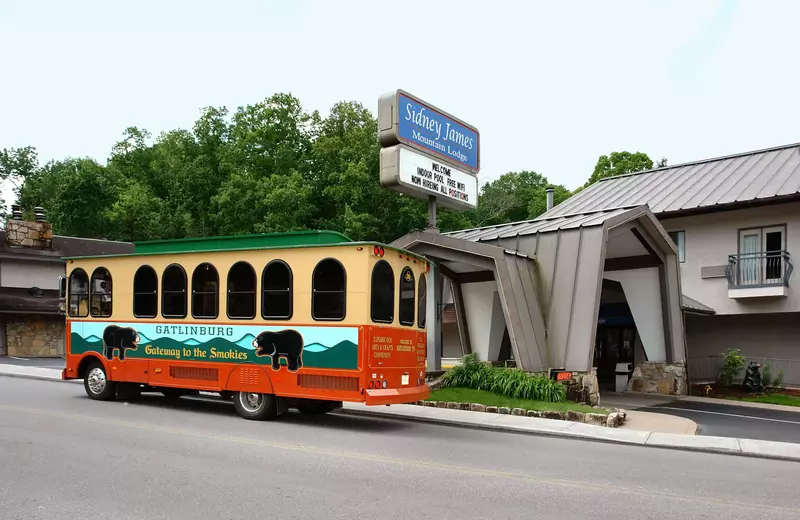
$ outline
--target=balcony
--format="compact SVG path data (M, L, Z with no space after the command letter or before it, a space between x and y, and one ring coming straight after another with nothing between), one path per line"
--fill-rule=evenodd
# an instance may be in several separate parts
M728 283L729 297L735 299L773 297L786 297L793 268L788 251L772 251L767 252L744 253L735 255L729 255L728 265L725 272Z

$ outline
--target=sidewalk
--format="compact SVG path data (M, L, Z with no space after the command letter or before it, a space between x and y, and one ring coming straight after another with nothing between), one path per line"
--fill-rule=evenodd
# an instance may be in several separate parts
M546 435L624 444L738 455L800 462L800 444L741 439L725 437L697 436L691 430L692 421L671 420L680 418L645 412L627 411L626 425L619 428L611 428L567 421L418 406L414 405L400 405L368 407L360 403L346 403L337 413L365 415L446 425L527 434ZM0 364L0 376L17 377L61 382L61 370L57 369ZM70 380L75 383L82 384L82 380Z
M707 452L794 461L800 462L800 444L786 443L724 437L698 436L694 434L646 431L630 428L611 428L567 421L525 417L410 405L394 405L387 407L368 407L360 403L345 403L340 413L372 416L508 432L566 437L624 444ZM629 421L633 413L646 425L646 415L662 415L643 412L627 412Z

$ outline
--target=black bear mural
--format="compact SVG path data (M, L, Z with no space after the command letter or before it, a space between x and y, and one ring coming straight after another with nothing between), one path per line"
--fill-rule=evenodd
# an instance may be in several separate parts
M270 356L272 361L272 366L273 370L280 370L280 358L283 357L287 359L287 367L290 372L297 372L302 366L302 353L304 344L304 340L301 334L295 330L288 329L276 332L266 331L261 333L254 339L252 344L256 351L256 356Z
M121 327L114 325L109 325L104 330L102 340L103 340L105 357L109 360L113 359L114 350L118 349L118 357L120 361L124 360L126 350L137 350L140 337L136 330L130 327Z

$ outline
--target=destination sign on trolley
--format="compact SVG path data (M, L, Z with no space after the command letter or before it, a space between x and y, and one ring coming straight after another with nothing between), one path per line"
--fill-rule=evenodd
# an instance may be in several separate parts
M476 177L447 163L418 152L404 145L381 149L380 161L381 166L380 177L382 186L403 193L415 196L435 196L437 204L456 210L468 210L477 208L478 185Z

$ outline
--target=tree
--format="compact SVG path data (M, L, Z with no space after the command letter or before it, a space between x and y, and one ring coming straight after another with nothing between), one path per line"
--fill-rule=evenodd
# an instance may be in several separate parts
M632 153L625 151L620 152L612 152L610 156L602 155L598 160L593 172L584 188L602 179L651 169L654 167L654 163L647 154L640 152ZM662 163L666 164L666 159L662 159Z
M472 214L473 224L477 227L520 221L536 218L546 210L546 188L550 185L546 177L536 172L528 171L506 173L493 182L484 184L481 189L478 207ZM571 192L563 186L555 186L554 203L558 204L570 196Z
M38 155L35 148L29 146L21 148L5 148L0 151L0 182L10 182L13 187L15 195L19 198L19 191L26 179L27 179L37 171L38 167ZM5 213L6 201L0 198L0 202L2 217L5 218Z

